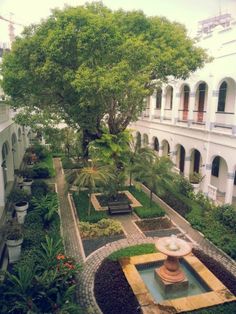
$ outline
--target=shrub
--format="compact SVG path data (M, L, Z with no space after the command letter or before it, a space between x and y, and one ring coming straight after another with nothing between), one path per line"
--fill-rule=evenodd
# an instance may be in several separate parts
M96 223L92 224L87 222L80 222L79 224L81 235L84 238L107 236L108 236L120 234L123 232L120 222L110 219L102 219Z
M129 257L133 256L140 255L148 254L157 252L157 250L154 243L144 243L144 244L140 244L123 248L119 250L114 252L108 256L108 259L115 261L119 260L121 258Z
M236 233L236 212L235 208L231 205L227 204L223 204L225 205L218 206L215 211L216 215L217 218L226 226L232 228Z
M189 180L192 184L198 184L203 180L204 176L203 177L200 173L194 172L191 174L190 173Z
M18 172L20 176L22 176L24 178L30 179L34 178L35 174L34 170L29 168L27 168L23 170L19 170L19 172Z
M147 218L151 218L162 217L165 215L165 211L160 207L158 206L149 207L149 208L138 207L134 208L134 210L139 217L143 219Z
M18 188L16 188L12 190L8 196L8 200L11 202L16 203L21 201L25 201L28 202L30 198L30 196L27 192L22 189Z
M206 196L201 192L196 193L198 194L193 193L190 195L189 195L191 198L192 199L198 203L205 211L210 211L214 209L215 207L214 202Z
M50 172L48 167L46 166L35 165L35 167L34 165L32 169L34 173L33 179L34 178L40 178L38 179L49 178L50 176Z
M166 191L164 195L161 196L162 199L171 207L178 212L181 216L185 217L191 210L191 206L179 198L178 199L174 193L172 193L174 192Z
M174 180L174 184L176 184L178 191L184 195L187 196L189 195L189 193L193 192L193 187L190 183L185 177L181 175L177 175L175 179Z
M37 198L42 197L40 196L44 196L49 193L49 188L46 182L42 180L38 180L33 182L31 187L32 195Z

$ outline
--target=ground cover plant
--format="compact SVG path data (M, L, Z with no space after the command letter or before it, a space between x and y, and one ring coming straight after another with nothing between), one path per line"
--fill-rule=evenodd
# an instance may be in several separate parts
M123 230L120 222L112 219L101 219L96 223L90 224L92 223L84 222L80 222L79 224L80 234L82 238L88 238L105 236L109 236L123 234Z

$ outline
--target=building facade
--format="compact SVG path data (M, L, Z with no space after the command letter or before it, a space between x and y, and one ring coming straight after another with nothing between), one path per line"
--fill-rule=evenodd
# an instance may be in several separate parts
M4 208L6 203L7 195L10 191L13 185L14 180L15 176L14 177L15 170L20 168L22 161L24 153L29 144L29 131L27 128L17 125L13 120L14 115L15 117L16 112L7 105L5 101L5 96L3 92L0 87L0 221L3 216ZM0 47L1 52L0 59L1 63L1 57L3 53L4 47Z
M169 155L179 172L187 177L194 172L202 173L203 178L200 188L207 195L224 203L232 203L236 197L236 177L235 173L236 167L236 22L227 16L227 23L222 23L222 19L218 19L221 23L216 24L217 18L201 24L206 28L199 32L199 45L207 50L208 54L214 58L201 69L191 74L187 80L178 80L170 79L168 84L156 90L154 94L147 99L147 108L142 114L138 121L132 124L132 129L134 129L137 137L141 140L143 145L150 145L160 156ZM214 22L212 28L208 25Z

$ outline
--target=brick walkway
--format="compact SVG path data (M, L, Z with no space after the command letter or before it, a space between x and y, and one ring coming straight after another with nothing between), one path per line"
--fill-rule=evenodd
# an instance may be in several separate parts
M138 219L135 215L124 215L114 216L115 219L120 221L126 234L127 238L114 242L108 244L94 252L85 259L81 245L81 241L77 227L76 216L65 192L65 180L63 171L61 165L60 159L55 158L54 163L56 171L56 181L59 195L62 230L66 252L70 255L75 257L79 263L83 263L83 271L79 274L78 300L83 309L83 313L94 314L102 313L97 305L93 292L94 288L94 277L97 270L105 258L114 251L132 245L144 243L154 243L155 238L148 238L135 227L133 221ZM154 196L154 201L162 205L172 220L184 234L186 236L196 245L200 247L206 253L222 263L232 274L236 274L236 263L225 254L225 253L218 249L198 232L191 227L189 223L156 196ZM143 187L143 189L147 194L148 192L147 188Z

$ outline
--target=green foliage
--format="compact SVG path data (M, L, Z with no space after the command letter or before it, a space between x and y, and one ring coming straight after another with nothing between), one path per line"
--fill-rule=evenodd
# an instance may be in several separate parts
M4 232L7 240L18 240L23 238L23 234L22 225L18 223L16 219L11 219L6 223Z
M201 192L199 192L196 194L194 193L189 195L191 199L192 199L198 203L204 210L208 211L212 211L215 207L214 202Z
M16 203L21 201L25 201L28 202L30 198L29 194L25 191L22 189L18 188L14 188L10 193L8 196L8 200L11 202Z
M86 221L91 223L95 223L104 218L107 218L108 216L107 211L95 211L95 210L92 206L91 209L90 215L88 215L88 204L89 200L88 193L85 191L80 191L78 195L78 193L73 193L73 198L80 221Z
M41 166L38 164L36 165L34 165L32 169L34 171L34 175L33 178L42 179L48 178L50 177L50 173L48 168L46 165L45 167Z
M108 256L108 259L115 261L119 260L120 258L124 258L138 255L142 255L152 253L156 253L157 251L155 244L151 244L147 243L145 244L141 244L124 248L114 252Z
M64 157L60 159L62 163L63 169L81 169L84 165L83 161L72 161L71 158Z
M183 312L183 314L231 314L236 312L236 302L229 302L231 303L226 303L221 305L213 306L209 308L201 309L194 311Z
M51 223L55 220L55 218L58 214L58 209L59 205L58 203L57 194L55 193L49 193L45 196L42 196L39 198L32 197L32 204L34 208L35 211L38 211L43 219L44 223L44 226L48 228Z
M54 10L49 18L39 25L33 25L25 29L21 38L17 38L14 42L10 53L4 55L2 67L3 82L2 86L6 94L10 96L13 104L19 107L25 107L28 114L18 122L29 125L31 115L35 123L49 126L60 118L65 120L68 125L80 127L84 135L84 146L86 140L97 138L102 134L102 122L106 119L110 134L117 134L123 131L131 121L135 121L144 107L143 99L152 93L154 86L153 79L159 82L164 81L171 75L178 78L185 78L192 72L203 65L207 58L202 49L195 46L194 41L187 37L186 29L178 23L172 23L161 17L147 17L140 11L125 12L120 10L113 12L100 3L94 3L76 7L68 7L64 11ZM38 122L34 115L39 117Z
M129 187L129 190L133 195L143 206L141 207L135 207L134 210L139 217L143 219L144 218L148 218L161 217L165 215L165 211L158 205L156 203L152 202L152 206L150 208L150 202L148 197L145 193L140 190L138 190L134 187Z
M115 235L123 233L123 230L121 225L120 222L110 219L101 219L96 223L90 224L92 223L84 222L80 222L79 225L81 236L84 238L96 237L107 236Z
M226 226L230 228L236 232L236 212L235 208L232 205L226 204L219 206L215 209L216 216L218 220L221 222Z
M38 180L33 182L31 187L32 195L37 198L42 197L40 196L44 196L49 193L49 188L46 182L42 180Z
M202 173L192 172L194 173L190 174L189 179L190 182L194 184L199 184L203 179L205 177L200 174Z
M150 190L150 207L152 204L152 194L157 192L158 188L160 189L160 183L164 181L165 181L172 176L171 169L173 164L171 160L167 157L152 157L149 161L145 160L140 160L140 163L137 163L134 168L134 172L138 178L142 178L149 188Z
M177 188L181 194L185 195L186 196L190 195L188 194L192 192L193 192L193 186L191 184L184 176L180 175L176 175L176 178L174 178L174 183L176 184Z

